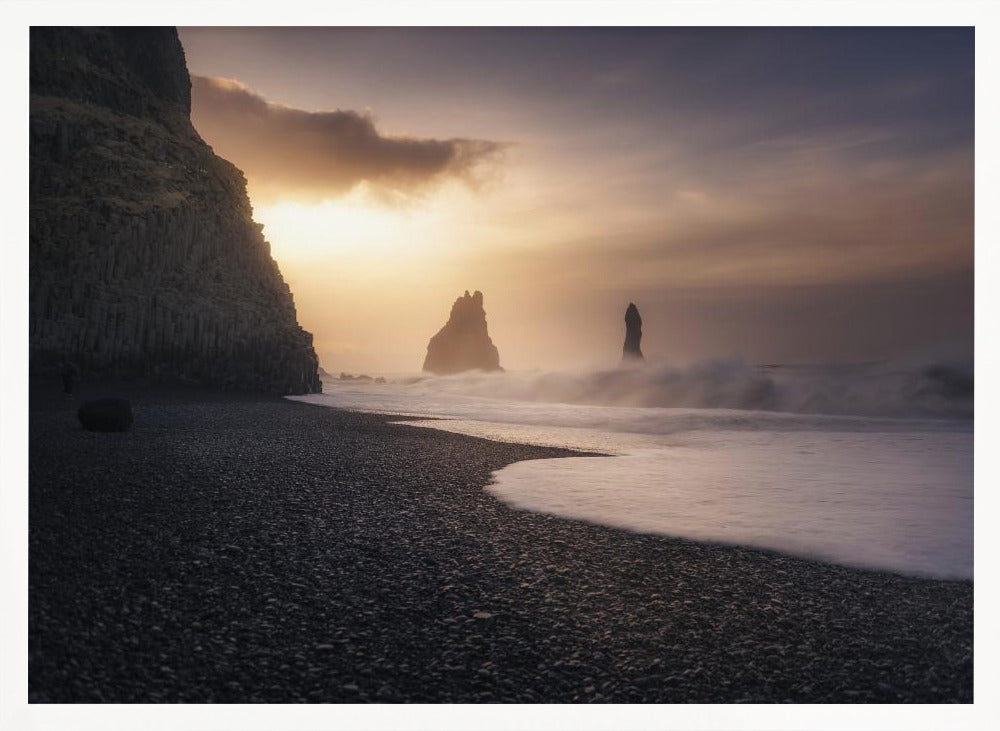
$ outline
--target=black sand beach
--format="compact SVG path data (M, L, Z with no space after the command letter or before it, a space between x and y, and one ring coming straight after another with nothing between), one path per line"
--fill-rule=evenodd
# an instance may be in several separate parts
M391 425L386 417L337 411L283 400L179 389L85 386L75 399L63 399L54 383L32 393L30 421L30 601L29 694L33 702L972 702L973 585L854 570L759 551L646 536L509 509L483 491L491 472L517 460L563 456L565 451L492 442L434 430ZM74 411L82 398L109 390L131 397L137 420L129 433L88 433L79 428Z

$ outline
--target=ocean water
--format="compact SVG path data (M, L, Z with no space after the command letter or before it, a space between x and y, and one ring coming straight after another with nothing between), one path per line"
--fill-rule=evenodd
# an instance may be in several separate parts
M385 384L334 382L325 385L324 393L292 398L327 406L399 415L404 423L504 441L567 447L608 456L523 461L497 471L487 491L514 508L543 512L639 532L758 547L847 565L936 578L973 578L973 435L971 373L960 369L896 369L880 366L790 368L752 367L737 362L713 362L684 369L650 368L589 373L508 373L401 379ZM437 421L407 421L406 417L436 417Z

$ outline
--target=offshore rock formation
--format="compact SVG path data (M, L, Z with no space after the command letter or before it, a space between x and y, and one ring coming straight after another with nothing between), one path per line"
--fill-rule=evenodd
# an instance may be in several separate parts
M637 307L634 303L629 303L628 307L625 314L626 332L623 348L623 363L644 361L644 357L640 348L642 320Z
M423 370L440 375L472 370L501 371L498 351L488 335L482 292L476 291L472 296L466 291L454 303L447 323L429 342Z
M74 362L84 375L153 378L283 394L319 391L320 385L312 337L297 324L293 298L252 215L243 174L204 143L190 123L190 83L182 48L174 28L35 28L30 34L30 368L33 373L55 373Z

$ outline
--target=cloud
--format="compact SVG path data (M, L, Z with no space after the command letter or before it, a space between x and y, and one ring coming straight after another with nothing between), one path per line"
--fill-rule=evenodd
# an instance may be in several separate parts
M322 199L343 196L360 185L382 202L401 203L448 179L458 179L476 188L507 147L503 142L467 139L424 139L380 134L369 112L339 111L312 112L272 103L239 82L229 79L192 76L192 121L203 138L221 155L244 170L256 195L272 198Z
M549 225L543 247L524 237L516 258L492 264L494 270L506 267L512 280L528 277L528 261L532 272L557 271L560 292L576 287L592 289L610 282L622 288L701 286L718 287L811 285L900 281L972 270L974 259L974 157L969 147L922 155L896 153L882 157L847 155L833 142L817 140L801 145L776 146L770 154L727 152L720 161L678 157L667 168L619 174L596 190L536 194L540 213L521 216L519 224ZM470 249L469 257L488 256Z

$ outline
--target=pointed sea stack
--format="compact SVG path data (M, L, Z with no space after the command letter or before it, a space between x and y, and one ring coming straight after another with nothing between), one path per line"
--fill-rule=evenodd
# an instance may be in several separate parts
M482 292L477 291L472 295L466 292L454 302L447 324L429 341L423 371L440 375L457 373L470 370L500 371L498 350L488 335Z
M626 332L623 350L622 363L645 361L640 347L642 320L637 307L634 303L630 303L625 314Z

